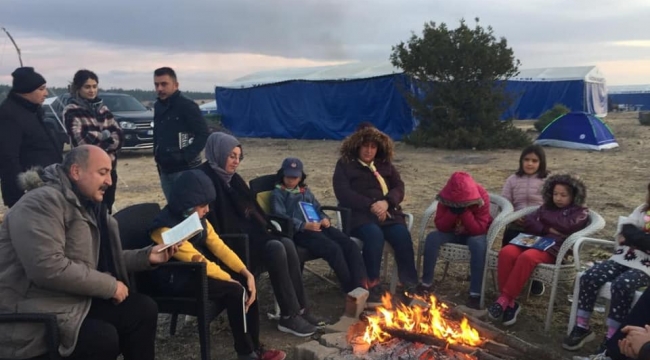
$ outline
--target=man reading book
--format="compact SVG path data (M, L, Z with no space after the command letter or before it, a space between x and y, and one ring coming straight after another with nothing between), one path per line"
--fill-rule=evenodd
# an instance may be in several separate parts
M144 295L130 292L127 272L146 270L169 259L178 248L172 247L162 253L157 251L160 245L137 250L122 250L116 221L110 216L102 202L105 191L111 184L111 160L105 151L96 146L82 145L71 150L61 164L50 165L44 169L31 170L21 176L22 185L28 192L6 213L0 232L0 313L18 314L23 313L56 314L60 341L58 348L59 354L67 359L86 359L115 360L121 352L125 360L153 360L158 310L155 302ZM1 323L0 328L0 359L48 358L44 328L40 323Z

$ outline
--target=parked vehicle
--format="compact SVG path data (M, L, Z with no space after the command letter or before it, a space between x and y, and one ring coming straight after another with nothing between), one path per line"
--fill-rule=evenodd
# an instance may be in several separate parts
M145 106L132 96L126 94L112 93L99 93L98 95L113 114L123 131L125 140L121 150L132 150L149 149L153 148L153 111ZM63 109L70 95L66 94L57 97L47 98L43 105L46 114L45 119L46 124L54 129L57 134L63 148L64 144L70 142L64 123L62 115Z

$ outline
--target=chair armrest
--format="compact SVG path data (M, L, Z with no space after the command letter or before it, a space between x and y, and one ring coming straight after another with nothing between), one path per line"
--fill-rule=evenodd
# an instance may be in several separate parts
M573 248L575 243L579 238L585 237L594 233L604 228L605 224L605 220L596 212L592 210L589 210L589 224L583 229L572 234L567 238L559 249L556 261L557 266L561 265L568 251ZM579 265L575 260L573 264Z
M499 221L493 221L494 223L487 232L493 231L494 233L498 233L511 223L536 211L540 206L531 206L512 212L508 213L503 216L498 216ZM494 228L494 230L491 229Z
M248 268L250 265L250 242L247 234L225 234L219 236L229 248L235 252Z
M489 195L491 203L498 205L501 209L500 213L492 220L497 221L501 221L504 217L513 212L514 212L514 208L512 204L505 198L500 195L491 193Z
M56 315L45 313L14 313L10 314L0 314L0 323L40 323L44 324L46 331L46 342L49 354L50 354L50 359L60 359L58 349L60 342L59 330Z
M616 244L616 241L586 237L580 237L573 246L574 263L576 267L576 270L580 270L580 251L583 244L590 244L601 245L610 247L615 248Z
M418 249L423 248L425 240L427 226L431 218L431 217L435 216L436 210L437 212L438 201L434 200L428 207L425 211L420 226L418 233L418 243L419 241Z
M350 223L351 213L351 209L343 207L337 206L321 206L321 211L332 211L337 212L340 217L341 224L340 225L340 230L349 236L350 234L350 230L348 224Z

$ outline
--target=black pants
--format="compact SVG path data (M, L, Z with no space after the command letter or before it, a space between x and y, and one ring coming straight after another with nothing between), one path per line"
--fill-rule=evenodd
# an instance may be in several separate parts
M262 265L267 269L276 300L277 300L283 316L291 316L299 314L300 310L306 307L306 297L302 277L301 266L295 245L292 240L285 238L268 240L264 245L260 256L262 260Z
M358 246L346 235L335 227L331 226L327 228L322 228L320 232L305 230L294 235L294 241L297 245L305 248L313 255L324 259L329 265L335 273L339 281L344 292L348 292L353 290L358 287L363 287L367 281L367 277L362 255Z
M259 348L259 313L258 302L256 301L251 305L247 313L244 313L243 300L244 288L237 284L231 282L212 279L208 279L208 295L210 299L226 307L228 318L234 341L234 346L238 355L247 355L253 352ZM244 322L246 322L246 332L244 328Z
M115 168L116 164L114 164L111 173L111 177L112 183L110 187L106 189L103 198L102 203L105 204L108 210L109 214L111 214L113 205L115 201L117 181L118 179L117 173Z
M118 305L113 304L110 300L106 300L94 298L88 314L81 325L76 346L72 354L67 359L74 360L78 359L115 360L121 352L125 360L155 360L155 341L158 311L157 304L150 298L144 295L132 292L123 302Z

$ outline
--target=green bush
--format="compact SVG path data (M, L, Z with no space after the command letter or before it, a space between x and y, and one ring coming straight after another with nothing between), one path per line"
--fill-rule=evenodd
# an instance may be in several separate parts
M555 104L553 107L542 114L541 115L534 124L535 129L540 132L554 120L559 117L572 111L569 108L562 104Z

